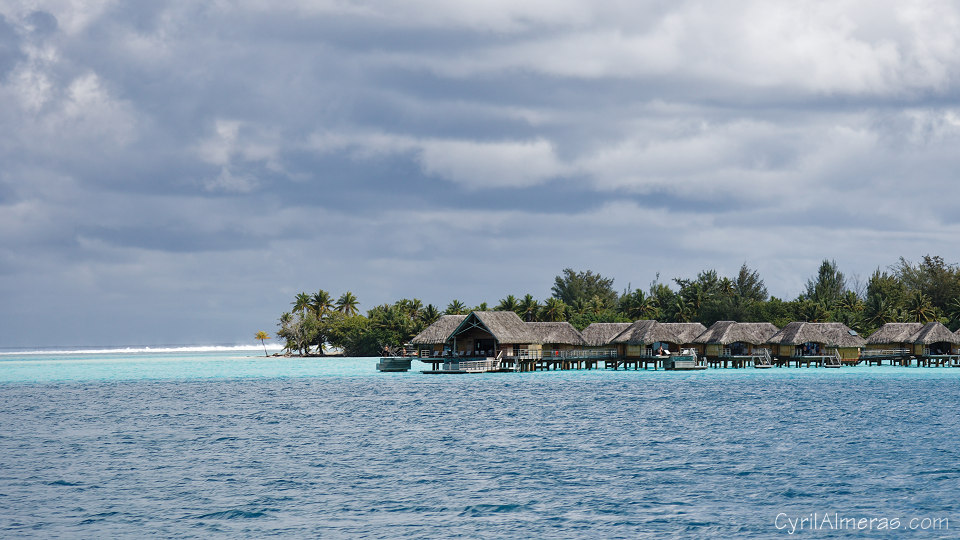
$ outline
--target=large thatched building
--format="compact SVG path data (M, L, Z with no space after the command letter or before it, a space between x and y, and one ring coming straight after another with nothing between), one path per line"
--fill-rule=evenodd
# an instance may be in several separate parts
M524 322L513 311L476 311L466 315L448 315L442 317L413 338L412 342L420 351L420 356L489 357L502 350L507 357L519 355L521 350L526 354L541 354L537 351L547 350L551 351L585 347L586 343L581 334L569 322Z

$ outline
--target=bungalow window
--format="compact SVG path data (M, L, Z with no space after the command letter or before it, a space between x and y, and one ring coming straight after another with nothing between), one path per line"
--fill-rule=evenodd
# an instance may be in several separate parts
M796 356L821 356L821 346L819 343L811 342L807 342L803 344L796 347Z

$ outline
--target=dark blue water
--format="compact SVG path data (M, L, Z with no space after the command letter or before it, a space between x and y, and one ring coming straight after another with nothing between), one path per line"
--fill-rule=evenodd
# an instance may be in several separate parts
M809 535L955 537L960 525L960 370L881 369L672 372L595 372L437 376L375 373L367 362L358 371L318 368L315 375L0 383L0 536L7 537L356 537L640 537L789 536L789 520L827 513L849 518L901 519L900 530L817 530L798 531ZM949 519L936 530L907 530L912 519Z

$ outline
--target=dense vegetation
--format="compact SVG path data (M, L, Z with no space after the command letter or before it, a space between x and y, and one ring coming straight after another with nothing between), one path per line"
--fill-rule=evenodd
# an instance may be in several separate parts
M611 279L589 271L564 270L553 281L552 296L541 302L529 294L519 297L510 294L491 307L485 302L471 308L455 298L443 310L414 298L377 306L360 315L357 298L348 291L335 300L323 289L314 294L299 293L292 303L292 311L281 315L277 336L285 341L287 349L302 354L323 353L325 345L340 349L349 356L379 356L386 348L397 349L443 314L465 314L472 310L511 310L527 321L568 321L580 330L594 322L628 322L641 319L654 319L666 322L700 322L708 326L716 321L769 322L781 327L792 321L841 322L866 336L887 322L920 322L941 321L955 331L960 325L960 267L928 254L918 264L902 259L884 271L877 269L866 282L845 277L834 261L824 260L815 276L810 277L803 292L792 301L769 296L759 273L743 265L735 276L721 276L714 270L702 271L694 279L674 278L672 287L657 278L646 290L629 287L618 294Z

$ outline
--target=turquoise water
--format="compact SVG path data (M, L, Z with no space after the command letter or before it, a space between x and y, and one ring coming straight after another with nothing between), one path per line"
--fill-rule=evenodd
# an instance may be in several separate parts
M78 381L163 380L179 380L221 378L337 376L348 375L370 375L379 359L363 358L348 359L338 358L303 358L267 357L254 351L229 351L225 352L163 352L38 354L24 355L8 354L0 357L0 382L55 382Z
M253 351L0 355L0 536L7 537L451 537L748 537L805 535L952 538L960 523L960 369L890 368L711 370L702 372L596 371L444 376L376 373L376 359L262 358Z

